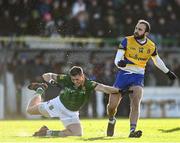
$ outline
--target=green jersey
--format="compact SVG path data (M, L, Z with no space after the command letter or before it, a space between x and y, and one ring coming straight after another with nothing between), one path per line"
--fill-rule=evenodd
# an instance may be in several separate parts
M84 85L80 87L76 87L72 81L69 75L64 75L60 74L59 76L58 74L57 80L58 84L62 85L63 87L63 89L61 91L59 96L60 100L64 106L68 109L72 111L77 111L89 100L89 96L92 95L93 91L97 84L96 82L86 79Z

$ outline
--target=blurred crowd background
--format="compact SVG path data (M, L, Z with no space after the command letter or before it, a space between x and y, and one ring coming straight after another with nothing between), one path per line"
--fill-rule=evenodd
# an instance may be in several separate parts
M179 18L180 16L180 0L112 0L0 0L0 35L30 35L53 36L62 36L101 37L115 37L119 36L132 34L134 27L138 19L143 18L147 20L151 23L152 29L151 33L161 37L176 38L180 38L180 30L178 27L180 24Z
M6 80L8 75L15 87L17 103L17 109L15 113L21 116L21 111L20 107L21 101L21 91L22 87L28 84L32 81L37 81L42 82L41 75L46 72L67 73L69 68L73 65L79 65L83 67L87 76L91 79L110 85L113 84L117 70L118 70L113 63L117 47L119 43L118 39L124 36L133 34L133 31L138 19L144 19L150 22L152 28L150 38L158 44L159 54L170 69L171 68L180 78L180 27L180 0L0 0L0 58L0 83L8 85ZM37 48L30 49L30 43L19 41L4 41L1 37L6 36L13 39L13 37L24 36L59 37L101 38L108 39L101 43L76 42L76 43L71 42L63 45L63 49L41 49ZM145 86L174 86L179 87L180 81L170 82L167 77L152 64L152 60L148 64L146 71ZM127 116L129 111L127 107L129 100L127 96L122 103L118 115ZM49 90L46 92L52 96L47 98L46 100L58 95L57 94L60 88L49 86ZM96 106L96 99L94 94L91 100L93 117L97 117ZM83 116L87 116L88 105L82 110L81 115ZM108 96L104 96L104 107L105 109L108 100ZM6 86L7 91L12 87ZM54 44L50 42L52 48ZM104 115L106 114L104 109Z

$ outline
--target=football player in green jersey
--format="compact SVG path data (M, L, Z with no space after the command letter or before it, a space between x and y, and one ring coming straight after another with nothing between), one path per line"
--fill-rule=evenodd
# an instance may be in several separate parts
M42 115L46 117L57 117L61 120L65 127L65 129L60 131L56 131L50 130L45 126L41 127L40 130L34 133L34 136L56 136L60 137L71 136L82 136L83 133L79 118L79 111L82 106L87 102L89 98L92 94L93 90L100 91L107 93L107 94L118 93L120 92L118 88L116 88L92 81L86 78L81 67L77 66L73 66L70 70L69 74L65 75L64 74L46 73L42 75L43 79L51 84L58 84L63 86L63 90L60 91L59 96L44 103L41 97L44 93L47 88L48 87L46 83L32 83L27 87L31 90L35 90L36 91L35 95L30 101L27 107L27 112L32 115Z

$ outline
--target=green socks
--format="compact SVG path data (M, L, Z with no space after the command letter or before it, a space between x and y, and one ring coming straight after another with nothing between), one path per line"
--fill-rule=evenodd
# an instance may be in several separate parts
M44 93L44 89L42 87L38 87L36 90L36 93L40 95L42 95Z

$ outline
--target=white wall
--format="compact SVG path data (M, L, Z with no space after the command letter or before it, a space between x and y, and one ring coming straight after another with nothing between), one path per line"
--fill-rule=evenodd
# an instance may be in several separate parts
M6 91L7 89L6 94L7 94L6 97L6 112L7 110L9 114L16 114L17 112L17 106L16 93L16 89L15 85L14 78L13 74L11 72L7 72L5 76L6 76L6 84L7 88Z
M0 82L0 119L3 119L4 117L4 87Z
M96 95L97 107L96 105L97 116L98 118L102 118L104 115L105 110L104 107L104 100L103 102L104 98L104 93L102 92L96 91Z
M141 109L141 117L180 117L180 88L176 87L145 87L144 90L144 96L142 100Z

